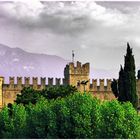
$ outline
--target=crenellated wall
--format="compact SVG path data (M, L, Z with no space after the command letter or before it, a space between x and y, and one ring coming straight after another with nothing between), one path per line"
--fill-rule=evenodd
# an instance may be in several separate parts
M36 90L41 90L48 86L59 85L63 85L64 79L58 78L48 78L48 81L46 81L46 78L41 77L40 80L40 84L39 82L39 78L35 77L29 78L31 77L17 77L17 82L17 84L15 79L16 77L9 77L9 82L8 84L4 83L4 78L2 77L0 77L0 89L3 89L0 92L0 107L9 103L13 103L16 98L17 94L20 94L21 90L25 87L31 87ZM62 80L62 84L61 82Z
M92 83L90 83L90 87L89 91L95 96L103 100L110 100L115 99L115 97L111 89L111 79L105 79L107 80L103 79L99 79L99 83L97 86L97 79L92 79ZM105 86L105 82L106 80L106 84Z
M9 82L8 84L4 82L4 77L0 77L0 108L1 108L9 103L13 103L16 98L17 94L20 94L21 90L25 87L31 87L36 90L41 90L45 88L46 87L56 85L71 85L76 86L79 91L84 92L84 90L89 92L94 96L101 99L102 100L111 100L115 98L114 94L112 93L111 86L111 79L105 79L107 80L101 79L99 79L99 84L97 79L92 79L90 84L89 72L90 74L90 64L88 63L82 65L80 62L77 62L76 65L74 63L70 63L67 65L66 66L64 70L64 77L63 79L57 78L46 78L48 79L41 77L40 79L36 77L31 77L33 78L27 77L17 77L17 84L15 77L9 77ZM137 90L139 101L140 104L140 79L138 79L137 82ZM84 81L88 81L85 86L81 83Z
M112 83L111 79L106 79L106 83L107 83L105 86L105 79L99 79L99 85L97 85L97 79L92 79L92 83L90 83L90 91L97 92L103 92L101 91L105 92L103 91L112 92L111 87L111 81Z

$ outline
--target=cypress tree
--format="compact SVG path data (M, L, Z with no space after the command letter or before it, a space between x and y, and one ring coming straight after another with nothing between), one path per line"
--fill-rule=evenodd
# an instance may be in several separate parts
M135 64L134 55L132 55L132 47L131 49L129 43L127 43L127 52L125 57L124 72L124 89L125 87L124 91L125 89L126 100L131 102L136 109L138 103L138 99L136 89L136 84L135 69Z
M127 99L126 100L125 90L124 81L124 77L125 73L124 75L124 70L121 64L120 72L119 73L118 86L118 93L119 91L118 96L118 100L121 101L126 101Z
M122 66L121 66L119 74L118 85L118 100L122 102L130 101L133 105L136 108L138 104L138 99L136 89L136 85L135 68L135 64L134 55L132 53L132 47L131 49L129 43L127 43L127 52L125 57L124 66L124 70ZM113 87L112 90L114 94L115 94L113 90Z

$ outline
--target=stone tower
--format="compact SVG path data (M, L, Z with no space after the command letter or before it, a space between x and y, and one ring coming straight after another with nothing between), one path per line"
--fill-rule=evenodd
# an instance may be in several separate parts
M77 87L79 91L84 91L84 86L85 85L81 84L81 82L86 81L88 81L86 85L85 86L85 90L88 91L89 91L90 84L89 75L89 70L90 68L89 63L88 63L81 65L81 63L77 61L77 63L75 67L73 62L72 62L67 65L66 66L64 70L65 84L70 85L76 86Z

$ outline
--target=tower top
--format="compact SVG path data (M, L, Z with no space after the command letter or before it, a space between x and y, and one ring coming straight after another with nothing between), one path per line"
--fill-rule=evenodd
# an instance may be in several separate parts
M65 82L66 85L72 85L76 87L81 91L85 91L85 90L89 91L89 84L91 83L87 82L89 83L86 82L89 81L90 66L90 64L89 63L81 64L81 62L77 61L77 62L74 66L74 63L72 62L67 65L66 66L64 70L64 74ZM81 83L85 82L85 84L88 84L86 87L86 90L85 87L80 83L83 82Z

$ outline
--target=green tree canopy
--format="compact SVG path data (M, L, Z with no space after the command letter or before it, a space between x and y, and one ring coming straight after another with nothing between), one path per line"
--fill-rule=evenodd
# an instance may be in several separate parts
M12 114L13 115L9 114L9 109L5 106L0 113L0 137L3 138L35 138L33 139L40 138L53 138L57 139L68 138L66 139L75 138L79 139L86 138L117 138L139 138L140 126L140 117L135 110L130 102L126 102L122 103L116 100L110 101L104 101L102 102L98 99L87 93L83 94L79 93L75 93L68 96L64 98L60 98L49 100L43 97L38 100L36 104L29 103L25 108L23 105L15 103L12 107Z
M20 104L20 103L24 105L26 105L30 103L35 104L37 101L41 96L41 92L39 91L37 91L30 87L26 87L25 89L24 87L22 91L21 89L21 94L18 94L16 100L14 101L18 104Z
M17 97L15 101L17 104L21 104L20 103L24 105L26 105L30 103L35 104L36 104L36 103L41 97L45 97L45 98L50 100L52 99L63 98L71 94L75 94L73 93L77 91L76 87L69 85L60 85L58 86L49 86L42 90L40 91L32 89L34 88L29 87L23 88L23 91L22 89L21 94L17 95Z

